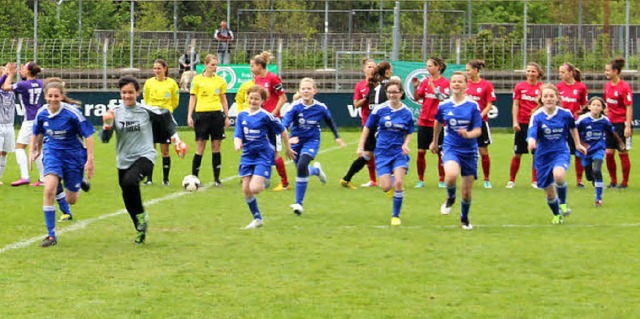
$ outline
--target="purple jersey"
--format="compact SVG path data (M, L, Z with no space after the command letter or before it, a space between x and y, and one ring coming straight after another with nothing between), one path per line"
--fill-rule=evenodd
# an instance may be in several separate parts
M18 97L19 102L25 113L25 120L30 121L35 119L37 111L42 106L41 101L41 96L43 92L43 81L39 79L35 79L29 80L20 81L12 85L12 89Z

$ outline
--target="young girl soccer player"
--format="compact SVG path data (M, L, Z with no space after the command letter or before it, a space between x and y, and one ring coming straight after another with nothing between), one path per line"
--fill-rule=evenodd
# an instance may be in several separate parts
M479 105L482 117L482 132L478 139L478 149L480 154L484 179L484 188L493 188L490 179L490 159L488 151L488 147L492 142L488 114L491 110L496 99L494 88L492 83L480 77L480 71L486 66L483 60L474 59L468 62L466 66L466 73L469 78L466 94Z
M320 138L321 134L320 125L321 121L324 120L333 133L336 141L341 147L345 147L346 145L339 136L337 128L329 110L326 105L314 99L314 96L317 92L315 81L310 78L304 78L300 81L299 90L301 98L293 103L292 107L285 115L283 119L283 126L287 128L291 127L291 147L297 155L295 161L297 169L297 173L295 193L296 197L295 202L291 207L296 215L300 215L304 212L303 205L306 192L309 176L317 176L322 183L326 183L327 178L322 168L320 163L316 161L313 166L309 165L316 156L320 147Z
M368 137L372 130L377 130L375 153L376 170L379 177L379 186L385 193L394 189L393 198L393 208L391 222L392 227L401 225L400 215L404 194L404 177L408 170L411 136L414 129L414 123L412 111L400 101L404 93L401 82L393 78L387 82L385 92L389 100L373 109L363 130L358 147L358 155L362 156L364 152L364 146Z
M167 109L172 113L179 106L179 87L175 80L169 77L169 71L167 63L161 59L154 60L153 68L154 76L145 82L143 90L143 97L146 105ZM171 165L171 159L169 150L169 146L171 141L167 140L153 142L160 143L160 147L162 156L163 180L163 186L169 186L169 177ZM152 179L153 171L147 178L146 184L153 184Z
M447 198L441 207L441 213L445 215L449 214L456 197L456 183L458 176L462 176L461 189L461 225L464 230L469 230L473 228L468 217L471 205L473 183L477 176L478 145L477 139L482 133L482 116L478 104L466 96L468 81L466 74L461 72L455 72L451 78L451 87L452 97L441 104L438 108L433 133L433 139L429 147L434 154L438 152L437 138L444 126L446 131L442 147L445 181L447 192Z
M113 131L116 131L116 163L118 170L118 178L124 203L136 230L135 243L143 244L146 238L148 226L148 214L143 206L140 189L140 183L143 177L148 175L152 169L157 158L157 152L154 146L153 140L171 140L179 157L183 158L187 151L186 144L180 140L175 128L175 123L169 110L143 105L135 101L142 91L139 82L134 77L124 76L118 82L122 102L103 115L103 128L100 132L101 142L106 143L113 137Z
M529 62L526 69L526 81L516 84L513 94L513 99L512 114L514 134L514 155L511 162L510 169L510 179L506 186L507 188L511 188L515 187L515 179L520 166L522 154L529 153L526 139L528 127L532 113L538 106L538 98L540 94L540 86L543 84L540 81L544 74L540 66L534 62ZM536 180L535 163L532 163L532 187L538 188Z
M236 151L242 150L239 168L239 174L242 179L242 186L245 199L254 220L244 228L247 229L255 229L263 226L263 219L255 196L264 190L266 181L270 179L271 169L275 156L275 140L271 140L271 137L280 134L284 143L288 157L293 158L294 154L289 145L289 139L285 128L275 116L261 107L268 96L267 90L260 86L253 86L247 90L249 108L239 113L235 127L234 140L234 146Z
M528 147L530 151L536 150L534 161L537 174L538 187L544 189L546 193L547 202L554 216L552 220L553 224L563 224L563 215L568 215L570 211L566 203L567 187L565 176L570 164L571 157L567 143L570 134L573 139L577 150L585 155L586 150L580 141L573 116L570 111L558 106L560 99L558 90L553 84L546 84L541 87L541 94L539 100L541 107L532 114L527 136Z
M605 65L605 75L611 80L606 83L604 91L604 99L607 104L608 112L607 116L616 129L617 134L624 137L627 142L627 149L624 150L618 149L618 153L622 169L622 180L620 184L617 183L617 168L615 160L615 152L618 144L611 134L607 134L606 147L606 163L611 181L608 187L625 189L628 185L631 164L628 153L631 145L633 113L633 93L630 85L621 78L620 74L625 63L624 58L617 58Z
M578 113L587 106L588 94L586 85L581 82L581 71L570 63L567 62L560 66L559 71L560 79L563 81L556 85L560 94L561 102L560 106L566 109L570 110L576 120L578 119ZM580 153L575 153L575 146L572 139L569 139L569 146L571 154L576 156L575 165L577 186L580 188L584 187L582 181L583 169L581 161L579 158Z
M78 198L84 172L86 169L88 179L92 177L94 172L94 141L92 134L96 131L76 106L62 102L65 96L64 87L61 82L49 82L45 88L45 100L49 103L38 111L33 126L33 132L30 142L30 160L34 161L42 155L44 167L44 185L43 208L48 234L41 243L40 247L49 247L57 244L57 237L55 232L56 216L56 210L53 200L57 200L63 215L69 215L65 220L72 219L69 206L74 204ZM62 185L64 179L64 187L69 191L65 194ZM86 148L81 139L85 138ZM46 143L42 141L46 135Z
M586 179L593 182L596 190L595 203L595 207L600 207L602 203L603 186L602 167L606 146L606 137L607 133L611 133L617 142L620 150L625 150L625 144L621 137L616 132L614 127L606 116L602 115L606 105L605 101L599 97L592 97L588 103L588 110L585 110L575 123L582 142L585 146L587 150L587 154L576 153L576 156L581 160L586 173Z
M426 153L432 141L435 118L440 102L446 100L449 96L449 81L441 75L446 69L446 65L442 59L436 57L432 57L426 62L426 66L429 76L420 83L417 78L412 78L412 83L414 90L414 97L416 101L420 99L423 100L418 122L418 150L416 164L419 181L415 187L420 188L424 187L424 175L426 167ZM444 187L444 170L443 170L441 153L437 151L438 163L439 187ZM439 146L442 146L444 136L440 135L437 140Z

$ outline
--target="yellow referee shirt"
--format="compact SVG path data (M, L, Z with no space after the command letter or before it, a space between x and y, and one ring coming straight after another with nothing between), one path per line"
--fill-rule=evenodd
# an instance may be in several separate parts
M193 78L190 94L196 96L195 112L222 111L221 95L226 93L227 85L225 81L219 76L215 75L211 77L207 77L202 74L199 74Z
M239 88L236 95L235 99L236 103L236 109L238 113L249 108L248 99L248 92L247 94L248 89L256 85L254 80L253 79L243 83Z
M162 81L159 81L154 77L147 80L144 85L143 92L143 97L146 105L167 109L172 112L179 106L179 88L175 80L168 78Z

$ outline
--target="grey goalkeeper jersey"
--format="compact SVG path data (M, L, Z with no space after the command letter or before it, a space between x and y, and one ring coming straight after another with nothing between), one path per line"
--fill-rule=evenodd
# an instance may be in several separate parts
M116 132L116 138L117 142L116 147L117 165L118 169L127 169L137 160L143 156L155 164L157 153L154 146L154 140L159 141L170 142L171 136L175 134L176 130L176 126L172 116L168 110L155 107L151 107L138 103L132 107L127 107L123 105L119 105L113 108L115 115L114 125L112 130L102 130L100 133L100 139L105 143L109 141L114 131Z
M0 125L14 125L15 115L16 112L15 95L13 91L8 91L0 90Z

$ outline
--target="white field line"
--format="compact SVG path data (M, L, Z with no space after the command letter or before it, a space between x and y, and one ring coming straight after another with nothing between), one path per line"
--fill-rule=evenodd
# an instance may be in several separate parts
M59 235L83 229L89 225L101 220L110 218L127 213L125 209L121 209L116 212L105 214L92 218L84 220L81 220L65 227L57 227L56 233ZM0 249L0 254L3 254L11 250L23 248L31 245L42 240L44 236L39 236L30 238L9 244ZM188 192L180 191L171 193L162 197L152 199L144 202L145 207L154 205L168 200L172 200L183 196L189 194ZM319 155L325 153L340 149L339 145L319 151ZM239 178L235 175L222 179L222 183ZM207 189L213 186L213 182L210 182L202 187L203 190ZM291 163L294 161L288 160L287 164ZM348 143L349 145L354 143Z

